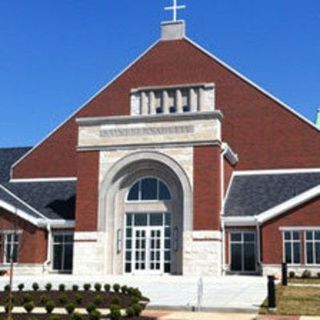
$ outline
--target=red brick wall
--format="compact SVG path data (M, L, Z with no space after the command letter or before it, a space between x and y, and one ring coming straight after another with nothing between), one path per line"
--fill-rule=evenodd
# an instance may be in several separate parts
M194 148L194 230L220 230L220 214L221 206L220 183L221 179L220 172L220 161L221 157L220 155L221 149L217 146L202 146Z
M47 234L46 230L40 229L29 223L23 220L18 218L16 222L17 230L22 231L20 238L20 248L19 255L18 259L19 263L41 263L45 262L47 253ZM0 208L0 230L14 230L14 223L12 214ZM0 253L0 263L4 262L3 261L3 245L2 243Z
M80 152L77 159L78 165L78 174L76 208L76 231L96 231L97 229L98 196L99 170L99 152Z
M76 176L76 170L75 166L76 158L77 127L74 119L78 117L94 116L129 115L129 100L130 89L143 86L182 84L205 82L214 82L216 86L217 109L221 109L224 114L223 129L223 140L229 143L234 150L239 154L240 160L238 169L292 168L299 167L319 167L320 151L319 132L298 118L271 99L231 72L187 41L173 41L161 42L149 52L111 85L80 111L68 122L51 136L19 164L14 168L14 177L18 178L58 176Z
M282 232L278 229L281 227L302 227L300 226L309 227L320 227L320 197L313 200L278 217L264 224L261 228L261 235L262 241L261 245L262 249L262 260L264 264L280 264L282 261Z

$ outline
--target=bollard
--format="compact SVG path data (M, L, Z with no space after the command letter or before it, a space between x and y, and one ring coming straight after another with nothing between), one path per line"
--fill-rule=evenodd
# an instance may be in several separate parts
M288 284L288 274L287 263L282 263L282 284L283 286L287 286Z
M276 307L276 300L275 283L275 277L273 276L268 276L268 308L271 309L275 309Z

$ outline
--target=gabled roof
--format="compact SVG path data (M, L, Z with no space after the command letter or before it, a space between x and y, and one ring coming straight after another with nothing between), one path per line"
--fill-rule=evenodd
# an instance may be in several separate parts
M251 174L239 175L235 174L232 181L225 203L224 217L240 217L242 218L256 217L272 210L274 207L285 211L285 206L280 207L285 203L293 205L294 204L298 205L301 201L310 199L310 196L316 196L320 182L320 171L316 170L313 172L271 173ZM293 199L299 199L299 201L293 201Z
M31 147L22 147L20 148L0 148L0 183L3 182L8 182L10 179L10 169L13 164L30 150L31 150Z

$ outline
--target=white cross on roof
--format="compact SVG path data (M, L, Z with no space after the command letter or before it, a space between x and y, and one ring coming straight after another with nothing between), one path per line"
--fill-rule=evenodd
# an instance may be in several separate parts
M171 0L173 1L173 5L169 7L165 7L165 11L166 10L172 11L173 15L173 17L172 21L175 22L177 21L177 17L178 11L179 10L185 9L187 7L184 5L178 5L178 0Z

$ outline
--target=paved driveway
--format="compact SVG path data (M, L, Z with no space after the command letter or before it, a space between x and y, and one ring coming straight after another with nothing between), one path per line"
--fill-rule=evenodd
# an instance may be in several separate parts
M110 284L117 283L130 286L139 287L144 294L151 299L149 308L155 308L159 309L164 308L184 310L189 310L197 307L198 286L199 278L192 277L156 276L151 277L131 276L108 276L104 277L88 276L82 277L59 275L47 275L42 277L18 276L14 277L14 287L23 282L29 289L33 282L37 282L44 287L44 283L51 282L55 288L62 282L68 287L74 284L82 285L87 282L93 283L97 282ZM222 311L253 312L257 310L267 294L267 278L250 276L228 276L224 277L203 277L203 295L201 307L203 311L217 310ZM8 282L8 278L0 277L0 289Z

